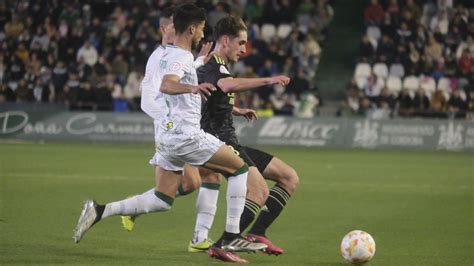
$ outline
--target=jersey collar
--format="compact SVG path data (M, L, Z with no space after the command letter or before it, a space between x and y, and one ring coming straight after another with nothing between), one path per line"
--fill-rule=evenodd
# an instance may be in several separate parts
M221 65L226 65L225 60L220 57L219 55L215 54L213 55L217 63Z

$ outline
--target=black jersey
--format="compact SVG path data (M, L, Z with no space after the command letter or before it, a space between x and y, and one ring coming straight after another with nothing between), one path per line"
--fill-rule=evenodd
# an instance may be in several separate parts
M220 89L217 84L219 79L226 78L231 76L223 59L216 55L215 55L203 66L197 69L199 83L212 83L217 89L208 97L207 101L203 99L202 111L201 126L203 130L218 137L222 140L219 136L228 135L235 135L235 130L233 126L233 120L232 113L234 102L234 93L226 93Z

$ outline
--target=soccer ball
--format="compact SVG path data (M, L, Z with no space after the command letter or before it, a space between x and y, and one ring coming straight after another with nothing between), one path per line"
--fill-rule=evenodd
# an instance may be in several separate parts
M376 247L375 242L371 235L366 232L359 230L354 230L345 235L342 240L341 245L341 254L345 260L351 263L364 263L370 261L373 257L375 253Z

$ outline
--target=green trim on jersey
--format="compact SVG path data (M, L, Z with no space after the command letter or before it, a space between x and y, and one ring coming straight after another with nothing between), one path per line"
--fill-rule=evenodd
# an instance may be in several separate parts
M216 54L213 55L217 63L221 64L222 65L226 65L225 60L221 58L221 57Z

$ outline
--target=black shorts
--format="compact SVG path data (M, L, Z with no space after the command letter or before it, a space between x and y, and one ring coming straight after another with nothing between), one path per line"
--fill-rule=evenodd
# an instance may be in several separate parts
M259 170L259 172L263 174L263 172L273 158L274 156L263 151L244 146L239 143L234 131L230 131L226 132L216 133L215 136L228 145L233 148L237 155L239 155L249 167L254 166Z
M225 143L232 148L244 161L250 167L254 166L257 167L258 171L263 174L263 172L274 156L263 151L244 146L241 145L237 142L229 141Z

